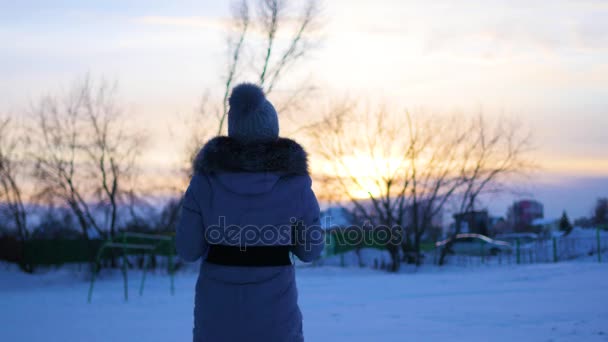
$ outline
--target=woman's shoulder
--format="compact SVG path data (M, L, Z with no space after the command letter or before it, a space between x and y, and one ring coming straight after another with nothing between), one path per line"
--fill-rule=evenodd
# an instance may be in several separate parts
M201 173L205 174L223 172L274 172L292 176L304 176L309 178L308 163L308 155L302 146L295 141L287 138L282 138L272 141L249 143L242 143L229 137L219 136L210 140L200 149L193 162L194 173Z

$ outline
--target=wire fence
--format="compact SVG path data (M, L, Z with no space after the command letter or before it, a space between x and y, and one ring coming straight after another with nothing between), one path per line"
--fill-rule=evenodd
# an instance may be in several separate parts
M608 261L602 259L604 254L608 253L608 237L603 235L595 237L555 237L551 239L539 240L531 243L521 244L516 242L510 251L498 253L494 255L474 254L455 254L447 256L447 263L457 264L465 266L469 265L490 264L504 265L521 264L550 263L555 263L585 257L590 257L594 259L598 262ZM433 254L432 263L436 264L439 262L440 252L439 248L432 251Z
M511 248L497 253L489 253L487 248L471 246L468 253L460 253L448 254L444 262L450 265L468 266L483 265L509 265L547 263L556 263L585 257L596 262L608 262L608 232L602 231L589 230L584 232L584 236L576 235L563 236L546 239L541 239L526 243L515 241L511 243ZM340 253L327 253L315 265L319 266L326 265L348 267L359 267L384 268L392 262L388 251L374 247L351 250L346 249ZM427 248L422 251L423 259L422 263L428 265L438 265L440 257L441 250L437 248Z

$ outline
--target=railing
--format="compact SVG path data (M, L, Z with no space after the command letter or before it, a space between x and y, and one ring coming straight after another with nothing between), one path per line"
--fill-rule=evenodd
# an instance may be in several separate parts
M603 262L602 255L608 253L608 233L599 229L594 231L585 231L585 236L578 236L574 235L541 240L530 243L515 241L510 250L491 254L486 247L480 241L479 248L471 248L469 253L452 254L448 255L446 260L448 264L454 264L464 266L469 266L486 264L491 265L511 265L541 263L555 263L587 256L599 262ZM328 235L326 250L321 260L315 265L355 266L363 264L367 266L390 262L390 257L387 251L374 245L340 246L335 237ZM438 264L441 250L434 248L423 248L422 253L424 257L423 264ZM424 247L428 247L426 243Z
M600 263L602 262L602 254L608 253L608 236L599 234L599 229L595 237L589 236L575 236L555 237L550 239L540 240L529 243L521 243L517 240L513 245L512 251L499 253L496 255L491 255L482 253L470 254L456 254L448 256L448 262L461 265L490 264L521 264L544 263L555 263L587 256L594 258ZM438 260L440 250L433 251L433 260L435 264Z
M154 255L166 253L168 257L168 270L170 277L170 293L174 295L174 274L175 268L173 263L174 251L174 238L171 236L151 234L125 232L118 235L117 237L108 239L101 247L98 251L95 260L93 272L88 294L88 302L91 303L95 281L100 269L100 264L106 250L117 249L122 251L122 269L124 292L124 299L128 302L128 256L131 251L138 251L144 254L148 253L148 263L144 261L143 274L140 282L139 295L143 295L145 281L147 270L150 266Z

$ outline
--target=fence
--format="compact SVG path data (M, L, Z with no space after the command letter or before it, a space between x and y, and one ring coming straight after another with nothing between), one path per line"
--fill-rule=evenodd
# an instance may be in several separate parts
M174 276L175 266L173 262L174 250L175 243L173 237L155 234L147 234L127 232L123 232L115 238L111 238L105 241L98 250L95 262L95 267L88 292L87 301L91 303L96 276L100 270L99 266L102 259L107 252L113 250L121 251L122 263L122 271L124 287L124 300L128 301L128 274L127 276L129 262L128 260L129 256L136 252L142 257L143 269L143 273L140 284L139 293L141 297L143 293L147 270L152 264L154 256L164 253L168 258L168 270L170 277L170 291L173 296L174 292ZM148 262L146 263L144 259L148 253Z
M68 263L85 264L94 262L99 252L106 240L100 239L34 239L22 241L12 237L2 237L0 240L0 260L18 264L23 270L31 270L41 266L57 266ZM145 265L144 257L146 253L136 249L127 249L126 253L134 258L133 263L143 268ZM155 249L154 256L167 257L174 255L173 244L162 244ZM106 263L123 255L125 250L116 250L101 254L100 259L101 263ZM145 242L145 239L140 237L130 237L128 242L137 244ZM152 267L156 267L156 259L154 258L152 263Z
M545 263L554 263L584 257L593 257L598 262L602 262L602 254L608 253L608 236L599 233L599 230L595 237L591 236L574 236L556 237L524 244L517 242L513 245L511 251L490 255L479 254L473 255L452 255L448 256L448 263L463 265L488 264L522 264ZM440 250L433 250L433 262L437 264L439 257Z
M481 245L477 248L472 248L473 253L467 254L456 254L448 255L445 261L449 264L456 264L461 266L486 264L503 265L529 264L536 263L555 263L582 257L589 257L599 262L607 262L607 258L602 259L602 254L608 253L608 232L597 230L586 230L580 235L573 235L541 240L530 243L513 243L510 250L495 254L483 253L488 250ZM390 263L390 256L384 247L375 244L371 245L345 246L336 246L338 239L334 236L335 232L328 235L326 251L322 259L316 265L353 266L377 266L381 268L382 264ZM431 247L428 243L421 246L425 264L438 264L441 250Z
M588 256L600 262L608 261L605 255L603 260L601 255L608 252L608 232L597 230L586 230L583 234L547 239L525 244L514 244L510 252L493 255L449 255L446 263L460 265L553 263ZM92 263L104 243L102 239L82 240L30 240L23 242L13 238L2 237L0 241L0 260L16 263L27 269L38 266L60 265L66 263L77 263L81 264ZM333 230L326 234L326 248L323 256L315 265L356 266L362 266L383 268L381 265L390 263L390 254L379 241L387 235L375 236L376 232L351 233L350 237L345 230ZM156 257L146 260L144 251L129 249L105 253L100 258L105 262L121 256L126 252L130 257L129 264L134 264L141 268L156 267ZM425 243L421 246L425 264L437 264L439 257L439 251L433 247L433 243ZM174 253L172 244L162 244L155 250L154 255L168 257ZM129 238L129 243L145 243L144 239L133 236ZM173 264L167 260L167 266ZM479 251L486 250L479 247Z

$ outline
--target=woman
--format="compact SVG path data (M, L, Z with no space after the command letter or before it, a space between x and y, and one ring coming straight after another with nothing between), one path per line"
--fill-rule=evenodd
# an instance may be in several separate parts
M323 247L323 232L319 224L319 207L311 186L306 151L295 141L279 137L279 127L277 113L260 88L252 84L241 84L233 89L229 100L228 137L215 137L205 144L194 160L194 174L184 197L182 214L177 229L176 246L179 257L190 262L203 258L196 288L194 316L194 341L303 341L302 316L298 306L294 267L291 263L290 252L306 263L319 257Z

